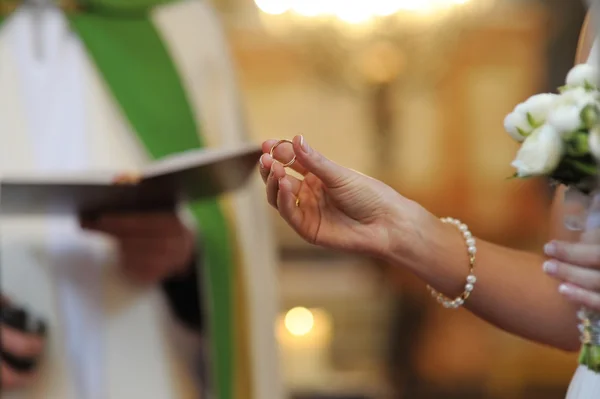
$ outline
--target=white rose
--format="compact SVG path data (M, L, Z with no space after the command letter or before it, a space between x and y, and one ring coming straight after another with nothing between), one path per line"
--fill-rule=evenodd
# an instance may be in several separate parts
M556 168L560 162L564 151L564 144L560 135L555 128L549 125L545 125L535 130L523 143L517 154L516 159L512 162L512 166L517 169L517 176L524 177L546 175L550 175Z
M590 153L593 155L597 162L600 162L600 130L598 127L591 129L589 133L588 144L589 142Z
M563 105L551 111L549 114L547 123L555 129L559 134L563 135L571 133L579 129L583 124L581 117L581 107L574 105Z
M533 130L527 119L526 114L514 111L505 117L504 124L505 129L509 134L512 138L518 142L522 142Z
M591 103L598 102L600 99L600 94L596 91L589 92L584 89L580 87L576 87L563 92L557 99L555 106L570 105L576 105L582 108Z
M515 110L516 112L517 108L520 112L524 112L533 118L533 126L534 128L538 127L546 122L548 114L555 105L560 96L556 94L547 93L531 96L522 106L518 106Z
M537 128L545 123L549 113L553 108L559 98L559 95L549 93L545 93L532 96L523 103L517 105L513 111L505 117L504 124L505 130L510 134L512 138L519 142L521 142Z
M595 66L588 64L579 64L572 68L568 74L566 80L566 84L570 87L578 87L589 88L587 87L600 88L600 74L598 70Z

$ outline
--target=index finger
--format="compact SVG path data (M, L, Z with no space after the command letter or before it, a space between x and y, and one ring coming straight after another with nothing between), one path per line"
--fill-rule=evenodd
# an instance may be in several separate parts
M25 386L30 383L34 379L34 375L30 374L20 373L10 368L3 361L0 365L0 385L3 389L7 389L9 390Z

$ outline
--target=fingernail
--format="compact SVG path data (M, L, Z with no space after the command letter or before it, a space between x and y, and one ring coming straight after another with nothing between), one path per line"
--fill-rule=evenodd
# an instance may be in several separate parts
M555 256L557 252L557 245L554 243L549 243L544 246L544 251L546 255L551 256Z
M559 293L566 295L569 295L573 293L573 289L569 286L566 284L561 284L558 289Z
M543 265L543 270L548 274L554 274L557 272L558 268L558 266L556 262L550 261L545 261Z
M259 159L259 165L261 169L264 169L265 168L262 160L263 156L262 155Z
M303 135L301 135L300 138L300 145L303 151L308 154L310 149L307 143L304 139Z

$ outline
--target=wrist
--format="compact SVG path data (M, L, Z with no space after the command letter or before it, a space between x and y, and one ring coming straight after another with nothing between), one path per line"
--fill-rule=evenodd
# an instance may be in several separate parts
M396 201L392 204L390 215L386 221L386 229L388 233L388 245L380 255L378 256L388 263L412 270L418 264L422 263L427 253L426 249L427 243L437 229L438 220L428 211L419 204L415 202L402 198L402 201Z
M444 279L444 276L448 277L455 261L468 260L464 254L464 240L454 227L443 223L434 215L418 204L412 202L408 207L404 205L396 211L395 216L390 218L388 229L390 248L381 256L387 263L404 268L416 274L428 283L435 285L438 279ZM408 214L409 218L398 216Z

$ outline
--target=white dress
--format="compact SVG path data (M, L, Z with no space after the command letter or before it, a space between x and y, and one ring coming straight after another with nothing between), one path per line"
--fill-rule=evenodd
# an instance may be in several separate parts
M600 398L600 374L591 371L583 366L579 366L570 384L566 399L596 399ZM587 62L600 67L600 58L598 53L600 50L600 40L596 39ZM587 2L591 5L597 0L592 0ZM596 13L593 12L592 18L597 19Z
M76 217L16 217L0 219L1 292L47 320L49 329L47 352L39 370L39 377L31 388L1 395L7 399L154 399L197 398L198 394L184 357L174 344L167 326L173 325L159 289L136 289L117 273L118 261L113 242L105 236L81 232ZM134 133L113 102L79 39L70 31L65 16L57 9L46 9L38 26L31 9L21 8L6 21L0 30L0 173L39 170L134 170L149 161ZM206 2L187 1L161 7L152 16L179 69L207 143L211 146L233 145L246 139L240 115L235 82L217 17ZM256 184L233 197L235 214L243 259L253 272L245 274L250 315L254 397L262 399L284 398L279 381L273 325L277 310L275 270L276 257L264 202Z

